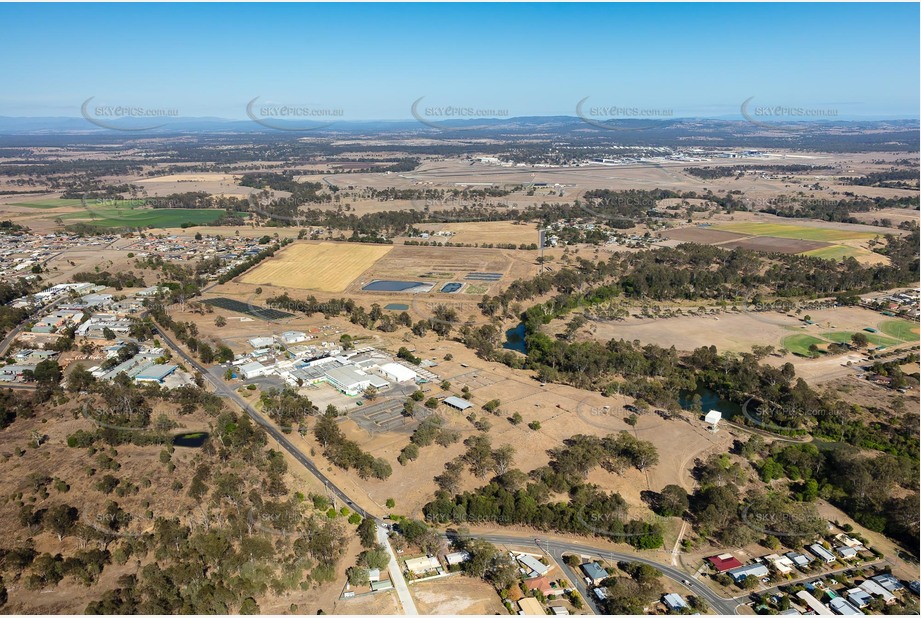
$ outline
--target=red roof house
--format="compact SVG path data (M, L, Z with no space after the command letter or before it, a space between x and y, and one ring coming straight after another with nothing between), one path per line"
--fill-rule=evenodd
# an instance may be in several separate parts
M731 554L721 554L721 555L705 558L718 572L722 573L735 568L741 567L742 563Z
M534 590L539 590L546 596L554 592L547 577L545 576L541 576L539 577L531 578L524 581L525 586L529 591Z

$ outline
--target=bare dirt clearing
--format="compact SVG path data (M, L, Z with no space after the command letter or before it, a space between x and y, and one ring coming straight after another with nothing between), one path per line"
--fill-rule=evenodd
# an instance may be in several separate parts
M415 583L409 587L411 593L421 614L430 615L486 615L507 613L496 592L491 585L482 580L463 576L453 576L429 582Z

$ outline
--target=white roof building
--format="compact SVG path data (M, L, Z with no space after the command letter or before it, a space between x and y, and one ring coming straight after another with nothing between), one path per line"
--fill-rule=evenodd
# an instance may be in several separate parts
M872 595L881 597L884 602L888 604L895 601L896 597L889 591L884 588L876 582L868 579L857 586L862 590Z
M469 559L471 555L466 551L459 551L455 552L449 553L445 555L445 560L449 566L457 565Z
M539 576L545 575L550 570L549 566L544 564L533 556L526 554L518 554L516 557L519 562L528 570L533 573L535 573Z
M274 338L270 336L264 336L260 337L255 337L248 340L248 344L255 349L266 348L270 347L274 345Z
M423 574L430 571L438 570L441 566L437 558L430 556L425 556L406 560L405 563L407 569L414 574Z
M836 613L840 615L864 615L863 613L842 597L835 597L829 601L829 607Z
M704 421L711 425L715 428L721 419L722 415L720 411L714 410L710 410L705 416Z
M293 344L303 342L308 340L308 336L304 332L296 331L285 331L280 336L281 340L286 344Z
M253 361L240 366L239 369L241 376L245 379L250 379L266 375L268 368L260 363Z
M390 362L380 366L379 370L383 376L392 380L398 383L408 382L416 380L417 376L416 372L404 366L394 362Z

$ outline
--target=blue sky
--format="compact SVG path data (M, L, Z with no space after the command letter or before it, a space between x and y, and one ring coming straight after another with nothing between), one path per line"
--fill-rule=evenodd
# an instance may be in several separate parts
M0 21L7 26L0 40L0 116L78 116L81 103L93 95L95 103L177 109L180 115L244 118L247 101L341 109L344 119L409 119L412 102L424 96L426 105L450 105L508 111L509 116L561 114L574 115L577 101L590 96L590 104L670 110L675 117L737 115L742 101L754 96L753 104L835 109L841 117L919 117L919 4L786 4L736 4L296 4L22 5L0 4Z

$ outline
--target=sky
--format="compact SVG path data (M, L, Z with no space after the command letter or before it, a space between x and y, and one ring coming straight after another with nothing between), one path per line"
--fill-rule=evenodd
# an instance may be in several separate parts
M411 4L0 4L0 23L7 25L0 40L0 116L79 116L81 103L93 96L93 105L138 106L193 117L246 118L247 104L304 107L340 116L339 120L410 119L413 102L435 118L443 107L460 107L462 113L500 116L573 115L584 98L582 113L601 114L611 107L676 117L738 117L741 104L751 98L750 107L775 106L846 118L919 118L919 4L890 4Z

